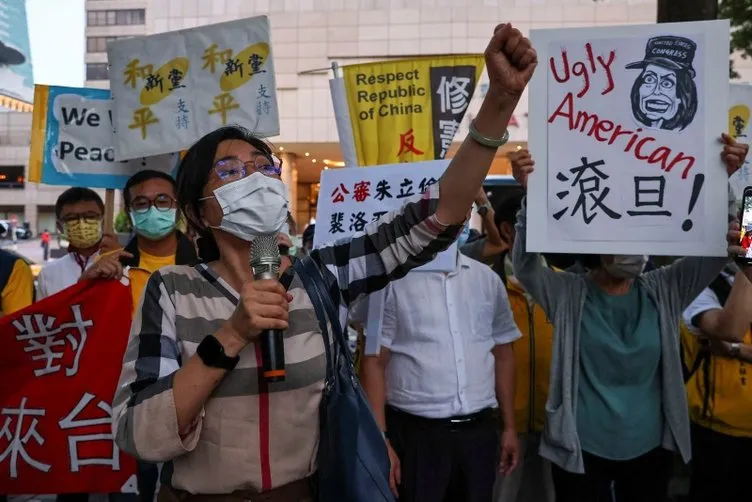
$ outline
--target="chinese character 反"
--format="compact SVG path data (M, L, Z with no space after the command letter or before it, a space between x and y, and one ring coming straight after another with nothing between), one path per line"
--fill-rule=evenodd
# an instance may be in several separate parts
M423 156L424 152L415 147L415 138L413 129L411 128L405 133L400 135L400 145L397 157L401 159L401 161L406 161L405 156L410 153Z
M365 218L365 212L357 212L351 214L350 219L350 224L349 229L350 231L359 232L363 230L367 222Z
M655 210L642 209L638 210L628 210L627 213L631 216L671 216L671 212L662 208L666 181L664 176L634 176L635 196L635 208L655 207Z
M471 78L454 76L447 78L446 76L442 76L437 93L440 98L440 108L442 113L462 114L469 104L470 88Z
M413 192L413 181L407 178L404 178L403 182L400 183L400 190L396 198L404 198L412 196L416 193Z
M72 305L71 310L74 316L74 321L67 323L61 323L58 327L54 328L56 317L42 314L27 314L12 323L18 332L15 340L28 342L23 351L33 353L31 360L36 361L44 361L44 367L35 369L34 373L36 377L60 371L61 367L60 363L65 353L66 340L69 343L74 354L73 360L69 367L64 368L66 376L75 376L78 370L80 358L87 338L87 328L94 326L92 321L83 319L80 305Z
M344 212L337 212L332 214L330 223L330 227L329 234L343 233L345 232L343 227L344 221Z
M7 443L7 447L0 454L0 465L8 458L9 462L10 479L18 479L18 463L19 457L28 465L39 471L48 472L52 466L35 460L26 450L26 446L32 438L39 447L46 442L36 429L39 417L45 416L46 411L42 409L26 409L27 397L22 397L19 408L1 408L0 413L5 419L0 432L0 440L4 439Z
M86 434L68 435L68 444L71 472L79 472L82 465L105 465L110 466L117 472L120 468L119 459L120 461L119 449L114 442L111 429L98 427L97 429ZM84 419L78 417L95 397L86 391L72 410L63 418L59 421L59 425L62 430L78 429L78 432L87 432L82 429L87 427L108 426L112 424L112 407L101 399L95 406L105 414L97 418ZM93 457L89 458L80 458L78 445L82 443L100 442L103 441L109 443L113 449L110 457L104 458Z
M603 203L611 189L607 187L601 190L600 183L610 177L597 168L606 163L602 160L589 163L586 157L581 157L582 164L569 170L574 176L570 187L578 186L579 194L571 214L572 217L580 210L582 211L583 219L586 224L590 224L597 214L593 211L598 207L612 219L618 219L622 217ZM553 215L557 221L570 209L566 207ZM562 200L569 195L570 190L565 190L557 193L557 197ZM560 182L566 182L570 179L564 174L559 172L556 177ZM582 177L588 171L593 171L592 175L588 177ZM592 200L592 207L587 207L588 198Z

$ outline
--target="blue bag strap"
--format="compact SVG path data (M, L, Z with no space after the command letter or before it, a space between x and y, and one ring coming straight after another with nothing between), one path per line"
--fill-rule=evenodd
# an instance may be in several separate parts
M330 389L334 380L334 360L330 343L330 338L327 323L327 319L326 310L315 285L315 278L311 276L305 267L303 261L308 259L307 257L301 260L299 259L294 260L293 267L297 274L301 279L307 292L313 306L319 325L322 335L324 344L326 361L326 374L325 389Z
M338 353L338 355L351 359L351 355L347 343L339 318L338 308L332 300L331 296L328 292L320 270L311 257L305 257L300 261L318 294L326 310L333 332L332 337Z

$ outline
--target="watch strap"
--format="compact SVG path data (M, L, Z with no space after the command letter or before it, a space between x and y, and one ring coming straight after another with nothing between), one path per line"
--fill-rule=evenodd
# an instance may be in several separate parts
M229 371L235 368L241 358L239 356L231 357L226 354L223 345L215 336L210 334L202 340L197 348L196 352L199 357L206 366L213 368L223 369Z

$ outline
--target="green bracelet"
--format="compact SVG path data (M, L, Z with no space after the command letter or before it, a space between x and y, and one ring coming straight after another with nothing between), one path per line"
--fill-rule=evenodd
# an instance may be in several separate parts
M494 149L497 149L507 143L509 139L509 133L507 129L501 139L496 139L487 137L483 135L476 129L475 124L475 120L470 122L469 129L469 135L474 141L482 146Z

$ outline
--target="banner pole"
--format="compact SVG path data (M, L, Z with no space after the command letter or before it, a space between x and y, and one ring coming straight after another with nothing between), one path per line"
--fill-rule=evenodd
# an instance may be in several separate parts
M345 167L358 167L358 162L350 116L344 80L340 75L340 68L338 62L333 62L331 67L333 72L334 78L329 81L336 125Z
M103 228L103 233L108 234L113 233L114 227L114 221L115 189L106 189L105 196L105 206Z

